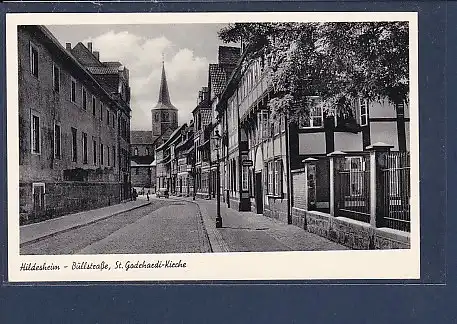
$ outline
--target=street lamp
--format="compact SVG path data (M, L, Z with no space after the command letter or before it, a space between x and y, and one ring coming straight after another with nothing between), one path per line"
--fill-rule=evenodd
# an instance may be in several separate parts
M220 137L219 132L216 128L215 135L212 139L214 140L216 150L217 168L216 192L217 200L217 207L216 224L216 228L221 228L222 226L222 219L220 209L220 199L221 201L220 192L220 161L219 152L221 135Z

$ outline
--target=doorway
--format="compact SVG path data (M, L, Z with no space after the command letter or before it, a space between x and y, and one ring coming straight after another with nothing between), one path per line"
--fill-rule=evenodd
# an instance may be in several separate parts
M255 183L256 203L256 212L259 214L263 214L263 197L262 178L262 172L257 172L259 173L255 173Z

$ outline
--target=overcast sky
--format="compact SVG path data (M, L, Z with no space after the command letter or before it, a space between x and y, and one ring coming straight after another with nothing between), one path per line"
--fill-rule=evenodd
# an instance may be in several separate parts
M151 109L156 105L159 91L161 70L162 52L165 56L165 66L171 101L179 109L179 123L188 122L191 118L191 111L195 108L198 91L201 87L207 85L208 63L217 63L218 46L223 45L217 36L217 32L225 25L219 24L191 24L170 25L96 25L46 26L65 47L65 42L71 42L73 46L80 41L85 44L89 41L93 41L93 50L100 52L100 61L119 61L130 70L130 85L132 93L131 103L132 115L131 130L151 130Z

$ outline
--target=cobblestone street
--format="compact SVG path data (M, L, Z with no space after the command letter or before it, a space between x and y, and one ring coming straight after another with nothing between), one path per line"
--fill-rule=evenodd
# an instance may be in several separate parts
M50 221L46 224L34 224L22 228L22 232L35 239L21 243L21 254L118 254L192 253L219 252L235 252L339 250L345 247L291 225L284 224L276 220L252 213L242 213L222 206L223 228L215 229L216 201L199 200L193 201L188 198L152 199L151 204L120 213L115 213L111 216L107 215L99 220L86 220L87 224L82 224L83 214L65 216ZM55 231L50 234L41 230L44 226L55 227ZM33 234L34 229L41 231L47 235L40 234ZM58 223L66 225L59 231L57 227ZM146 202L143 196L137 200ZM96 212L90 210L87 214Z

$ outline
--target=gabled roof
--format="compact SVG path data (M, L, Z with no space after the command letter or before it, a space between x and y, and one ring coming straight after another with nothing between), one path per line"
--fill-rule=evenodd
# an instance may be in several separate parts
M219 46L218 57L218 63L221 65L235 65L237 64L240 57L241 49L238 47L223 46Z
M149 164L153 162L154 161L154 157L152 156L131 156L131 165L133 165L133 163L141 165Z
M152 131L131 131L130 134L130 143L133 144L153 144L156 138L156 137L152 135Z
M211 88L211 91L216 95L218 95L222 93L225 87L226 79L226 74L223 68L218 64L210 64L209 67L209 84Z
M205 109L201 110L202 121L202 125L206 126L207 125L211 123L212 119L212 110L208 109Z
M24 25L23 29L24 28L30 29L35 32L39 32L45 37L44 41L45 45L52 47L52 50L57 52L61 60L67 63L72 65L76 72L83 75L88 84L98 91L98 93L109 100L113 103L120 109L122 108L112 95L107 90L105 86L91 73L87 70L83 63L81 63L71 50L68 50L61 45L61 44L49 30L45 26L39 25ZM79 48L90 53L86 47L81 43L77 43L81 45L77 48Z
M119 66L88 66L87 68L90 73L95 74L118 74L119 72Z

